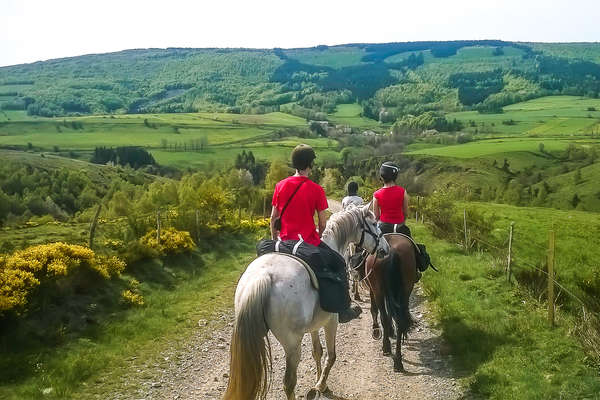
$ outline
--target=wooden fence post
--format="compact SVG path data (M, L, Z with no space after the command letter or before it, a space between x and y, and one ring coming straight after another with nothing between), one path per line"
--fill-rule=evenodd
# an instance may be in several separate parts
M415 212L415 223L418 223L418 214L420 201L420 197L418 195L417 198L417 206Z
M266 208L267 198L266 194L264 194L263 199L263 212L262 216L265 217L266 215Z
M156 215L157 233L157 243L160 244L161 225L160 215L160 211L158 209Z
M469 252L468 251L468 243L467 230L466 213L466 209L463 209L463 219L464 237L464 241L465 253Z
M199 210L195 210L195 215L196 233L196 240L198 244L199 242Z
M554 273L555 251L555 233L552 229L549 233L548 264L548 319L552 328L555 322L554 307Z
M97 220L102 206L100 203L96 211L90 227L89 244L89 248L93 250L93 245L95 232L97 224Z
M508 250L507 265L507 280L510 284L511 276L511 271L512 251L512 242L513 238L514 226L515 222L513 220L510 225L509 236Z

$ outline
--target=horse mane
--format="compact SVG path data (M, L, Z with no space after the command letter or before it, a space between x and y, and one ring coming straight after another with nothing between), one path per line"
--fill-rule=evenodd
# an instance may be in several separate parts
M321 237L326 240L331 240L335 241L338 248L342 249L347 242L350 235L356 232L356 227L362 225L361 217L362 209L353 205L349 205L346 209L331 215L326 224L326 227Z

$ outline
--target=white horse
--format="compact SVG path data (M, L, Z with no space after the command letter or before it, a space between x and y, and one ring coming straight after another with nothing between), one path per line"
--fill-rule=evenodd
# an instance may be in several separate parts
M235 295L235 324L230 347L230 371L225 400L246 400L265 399L270 385L271 371L271 349L267 334L269 329L284 348L286 357L286 370L284 378L284 389L288 400L295 399L295 388L297 380L297 369L301 354L301 344L304 334L310 332L313 346L312 354L317 366L317 384L307 393L307 399L317 399L327 388L326 380L336 359L335 340L338 322L338 314L323 311L320 306L318 292L311 284L309 274L300 262L288 256L276 253L269 253L259 257L252 262L239 280ZM379 251L387 255L390 249L385 240L379 240L380 234L373 215L368 206L358 208L352 208L333 214L328 221L321 240L341 255L350 243L358 243L371 252ZM323 351L318 332L324 326L327 351L325 367L320 366Z

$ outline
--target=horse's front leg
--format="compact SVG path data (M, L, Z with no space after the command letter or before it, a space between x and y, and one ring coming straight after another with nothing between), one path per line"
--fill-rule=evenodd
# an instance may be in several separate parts
M312 354L316 364L317 376L317 382L320 378L322 370L322 366L321 361L323 353L323 348L319 336L319 330L311 332L312 344Z
M324 393L327 389L327 384L326 382L331 369L336 360L336 338L337 328L338 322L336 317L332 317L327 323L324 328L327 352L325 366L319 379L317 383L316 388L319 392Z
M296 343L284 345L285 352L286 356L286 369L284 377L284 390L286 394L288 400L295 400L295 388L297 381L297 368L300 360L301 354L301 345L302 335L298 340L294 342Z
M362 301L362 300L359 293L359 282L356 280L353 281L353 286L354 300L363 302Z
M381 329L379 325L378 316L378 309L376 299L372 289L370 288L369 292L370 298L370 309L372 317L372 335L373 339L378 340L381 338Z

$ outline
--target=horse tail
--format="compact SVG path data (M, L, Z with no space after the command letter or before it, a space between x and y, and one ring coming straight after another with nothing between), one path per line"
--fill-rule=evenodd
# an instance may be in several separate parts
M223 400L244 400L265 399L270 385L271 361L271 347L267 336L268 328L264 313L267 303L271 287L271 279L268 275L264 275L255 281L243 292L239 301L239 308L236 312L236 319L230 347L230 366L228 386Z
M407 339L407 333L414 324L414 321L410 313L409 306L409 294L405 285L406 283L402 271L403 268L400 256L397 251L392 250L387 261L383 266L384 272L384 293L385 305L388 313L396 325L398 340L403 340Z

